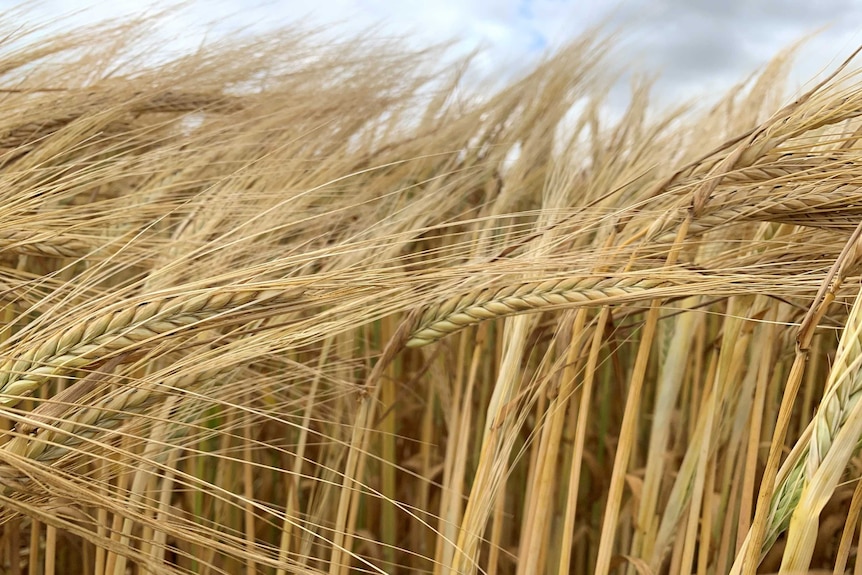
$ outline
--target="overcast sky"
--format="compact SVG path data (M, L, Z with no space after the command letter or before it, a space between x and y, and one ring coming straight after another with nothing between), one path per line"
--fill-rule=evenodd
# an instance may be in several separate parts
M484 74L498 70L503 74L525 68L545 51L600 21L623 27L623 40L617 52L620 60L660 75L657 92L667 103L722 91L763 65L779 50L820 28L828 27L807 42L798 59L791 81L798 87L820 72L838 64L862 42L862 2L855 0L517 0L193 0L164 32L191 47L198 45L206 24L219 19L221 33L231 29L264 30L299 21L338 25L346 33L378 24L384 32L410 33L417 43L460 38L463 52L477 45L486 48L476 64ZM42 0L28 10L34 20L51 19L88 7L84 13L62 18L63 25L145 11L153 3L143 0ZM0 0L5 9L19 5L17 1Z

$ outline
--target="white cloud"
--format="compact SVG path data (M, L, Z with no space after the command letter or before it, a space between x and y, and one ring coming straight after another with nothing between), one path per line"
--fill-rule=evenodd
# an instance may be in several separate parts
M662 73L657 92L667 102L705 91L716 92L745 77L781 49L817 27L834 21L833 29L811 40L801 54L792 79L798 85L831 63L835 65L861 41L862 6L853 0L764 0L756 2L745 0L624 0L618 4L601 0L388 0L320 0L313 4L298 0L199 0L182 9L161 33L176 46L197 47L205 35L231 34L243 28L248 34L298 22L321 25L337 34L359 33L376 24L381 33L405 37L419 46L456 38L462 40L454 54L464 54L478 46L485 49L476 61L478 76L507 78L528 68L543 51L583 32L586 28L601 21L624 28L624 40L617 51L621 63ZM62 18L59 25L66 27L106 17L121 17L142 12L152 5L148 0L45 0L27 8L34 19L48 20L86 8L84 12ZM13 3L0 1L0 8L8 9Z

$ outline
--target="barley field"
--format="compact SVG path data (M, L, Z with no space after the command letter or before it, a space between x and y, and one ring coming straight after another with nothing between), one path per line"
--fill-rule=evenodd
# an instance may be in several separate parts
M608 61L616 38L598 28L575 39L494 92L464 81L470 60L446 65L445 46L417 49L369 35L338 41L298 29L209 45L158 63L147 57L154 21L143 19L42 36L18 21L0 20L0 522L0 572L13 575L422 574L438 575L860 573L862 394L862 85L852 57L833 74L797 93L785 90L792 49L709 105L652 105L649 81L634 81L627 109L609 115L605 101L620 72Z

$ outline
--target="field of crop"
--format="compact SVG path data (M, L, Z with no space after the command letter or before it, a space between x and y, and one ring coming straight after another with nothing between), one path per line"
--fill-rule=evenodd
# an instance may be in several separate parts
M363 38L336 42L296 30L219 44L156 65L147 56L152 41L146 19L44 37L3 21L0 67L0 573L38 575L429 573L435 575L861 573L862 459L855 454L862 432L862 84L852 63L802 94L784 92L789 51L709 107L662 109L650 104L649 83L634 81L628 109L609 115L604 101L616 78L608 59L614 38L595 30L558 49L520 78L491 94L463 80L468 65L444 65L443 47L411 52L398 42Z

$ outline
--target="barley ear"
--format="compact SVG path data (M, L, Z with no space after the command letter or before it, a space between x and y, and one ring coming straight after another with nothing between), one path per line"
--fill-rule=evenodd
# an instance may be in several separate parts
M782 572L806 572L809 568L817 537L820 514L833 494L862 434L862 368L862 292L860 292L848 318L823 399L814 420L807 458L800 459L800 465L804 465L804 477L798 502L791 517L786 550L782 562Z
M665 281L643 277L622 278L575 277L559 280L521 283L501 288L476 291L449 299L428 309L423 315L407 342L407 347L419 347L432 343L469 326L490 319L506 317L520 313L535 312L557 307L572 308L647 299L652 289L668 285Z

